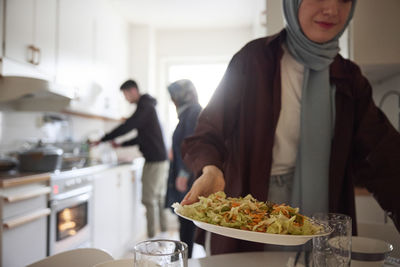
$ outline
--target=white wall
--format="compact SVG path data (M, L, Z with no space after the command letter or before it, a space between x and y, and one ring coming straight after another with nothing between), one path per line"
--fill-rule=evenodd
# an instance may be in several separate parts
M252 26L238 28L218 29L156 29L147 25L132 25L130 31L131 52L130 57L130 76L138 81L141 91L150 94L156 98L158 102L157 109L159 113L161 123L165 133L171 132L170 126L168 120L168 107L170 99L166 89L167 85L166 72L168 64L172 62L198 62L213 61L228 62L230 59L241 47L254 38L254 34ZM169 136L166 136L166 140L169 141Z
M266 6L267 15L266 13L267 29L267 33L268 35L272 35L279 32L283 29L284 25L283 13L282 8L282 1L270 0L265 0L267 1Z
M252 27L253 29L253 38L257 38L264 37L267 35L267 15L266 17L267 12L266 8L267 4L267 0L256 0L256 6L253 23Z
M138 83L139 87L142 92L151 93L152 89L152 83L151 79L154 78L151 76L153 63L152 59L154 52L154 31L152 27L148 25L130 25L130 45L129 49L130 53L129 76L133 79Z
M15 151L22 148L26 142L30 142L35 143L41 140L45 142L65 142L69 140L76 141L85 141L88 137L95 139L100 137L104 134L104 130L112 127L112 125L108 126L105 125L105 121L101 120L61 114L53 113L52 114L64 119L63 121L47 122L43 121L43 116L51 113L35 112L18 112L8 111L6 112L0 112L0 152L6 152Z
M156 92L160 99L160 118L166 133L172 133L174 125L169 120L168 106L170 98L166 89L168 81L166 75L169 64L175 63L203 63L201 62L227 63L236 52L248 42L253 39L252 27L220 29L175 30L158 30L156 33L156 41L157 77Z

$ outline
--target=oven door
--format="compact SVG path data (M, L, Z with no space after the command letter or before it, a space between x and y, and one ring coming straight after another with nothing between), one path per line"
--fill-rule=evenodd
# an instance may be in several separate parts
M49 230L48 255L53 255L60 252L81 247L89 247L91 244L91 222L92 190L92 186L86 186L58 196L54 199L50 201L50 206L51 212L49 220Z

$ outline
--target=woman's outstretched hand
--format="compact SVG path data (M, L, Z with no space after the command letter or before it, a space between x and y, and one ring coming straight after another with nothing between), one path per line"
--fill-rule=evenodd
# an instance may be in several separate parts
M220 191L223 191L225 186L225 182L223 174L221 170L215 166L209 165L203 168L203 172L201 176L194 182L190 190L186 195L182 201L180 205L188 205L197 202L199 196L204 196L206 197L213 193Z

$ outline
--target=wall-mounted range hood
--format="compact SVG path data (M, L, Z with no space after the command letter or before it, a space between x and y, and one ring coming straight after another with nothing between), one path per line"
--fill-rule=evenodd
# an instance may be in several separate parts
M69 90L63 88L56 84L46 80L36 78L16 76L0 76L0 108L1 106L17 110L38 111L61 111L68 106L73 97L73 93Z

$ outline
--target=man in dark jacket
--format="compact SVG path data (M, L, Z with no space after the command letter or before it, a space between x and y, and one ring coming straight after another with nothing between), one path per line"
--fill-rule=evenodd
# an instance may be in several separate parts
M137 104L136 111L123 123L104 136L99 142L110 141L135 129L137 130L137 136L130 140L121 143L121 146L129 146L138 145L145 159L142 176L142 202L146 208L147 228L147 232L149 239L155 235L155 225L157 213L159 215L159 219L161 231L166 231L166 219L163 212L165 200L168 165L167 154L161 128L155 107L157 102L154 98L147 94L140 95L137 83L131 79L122 84L120 88L128 102Z

